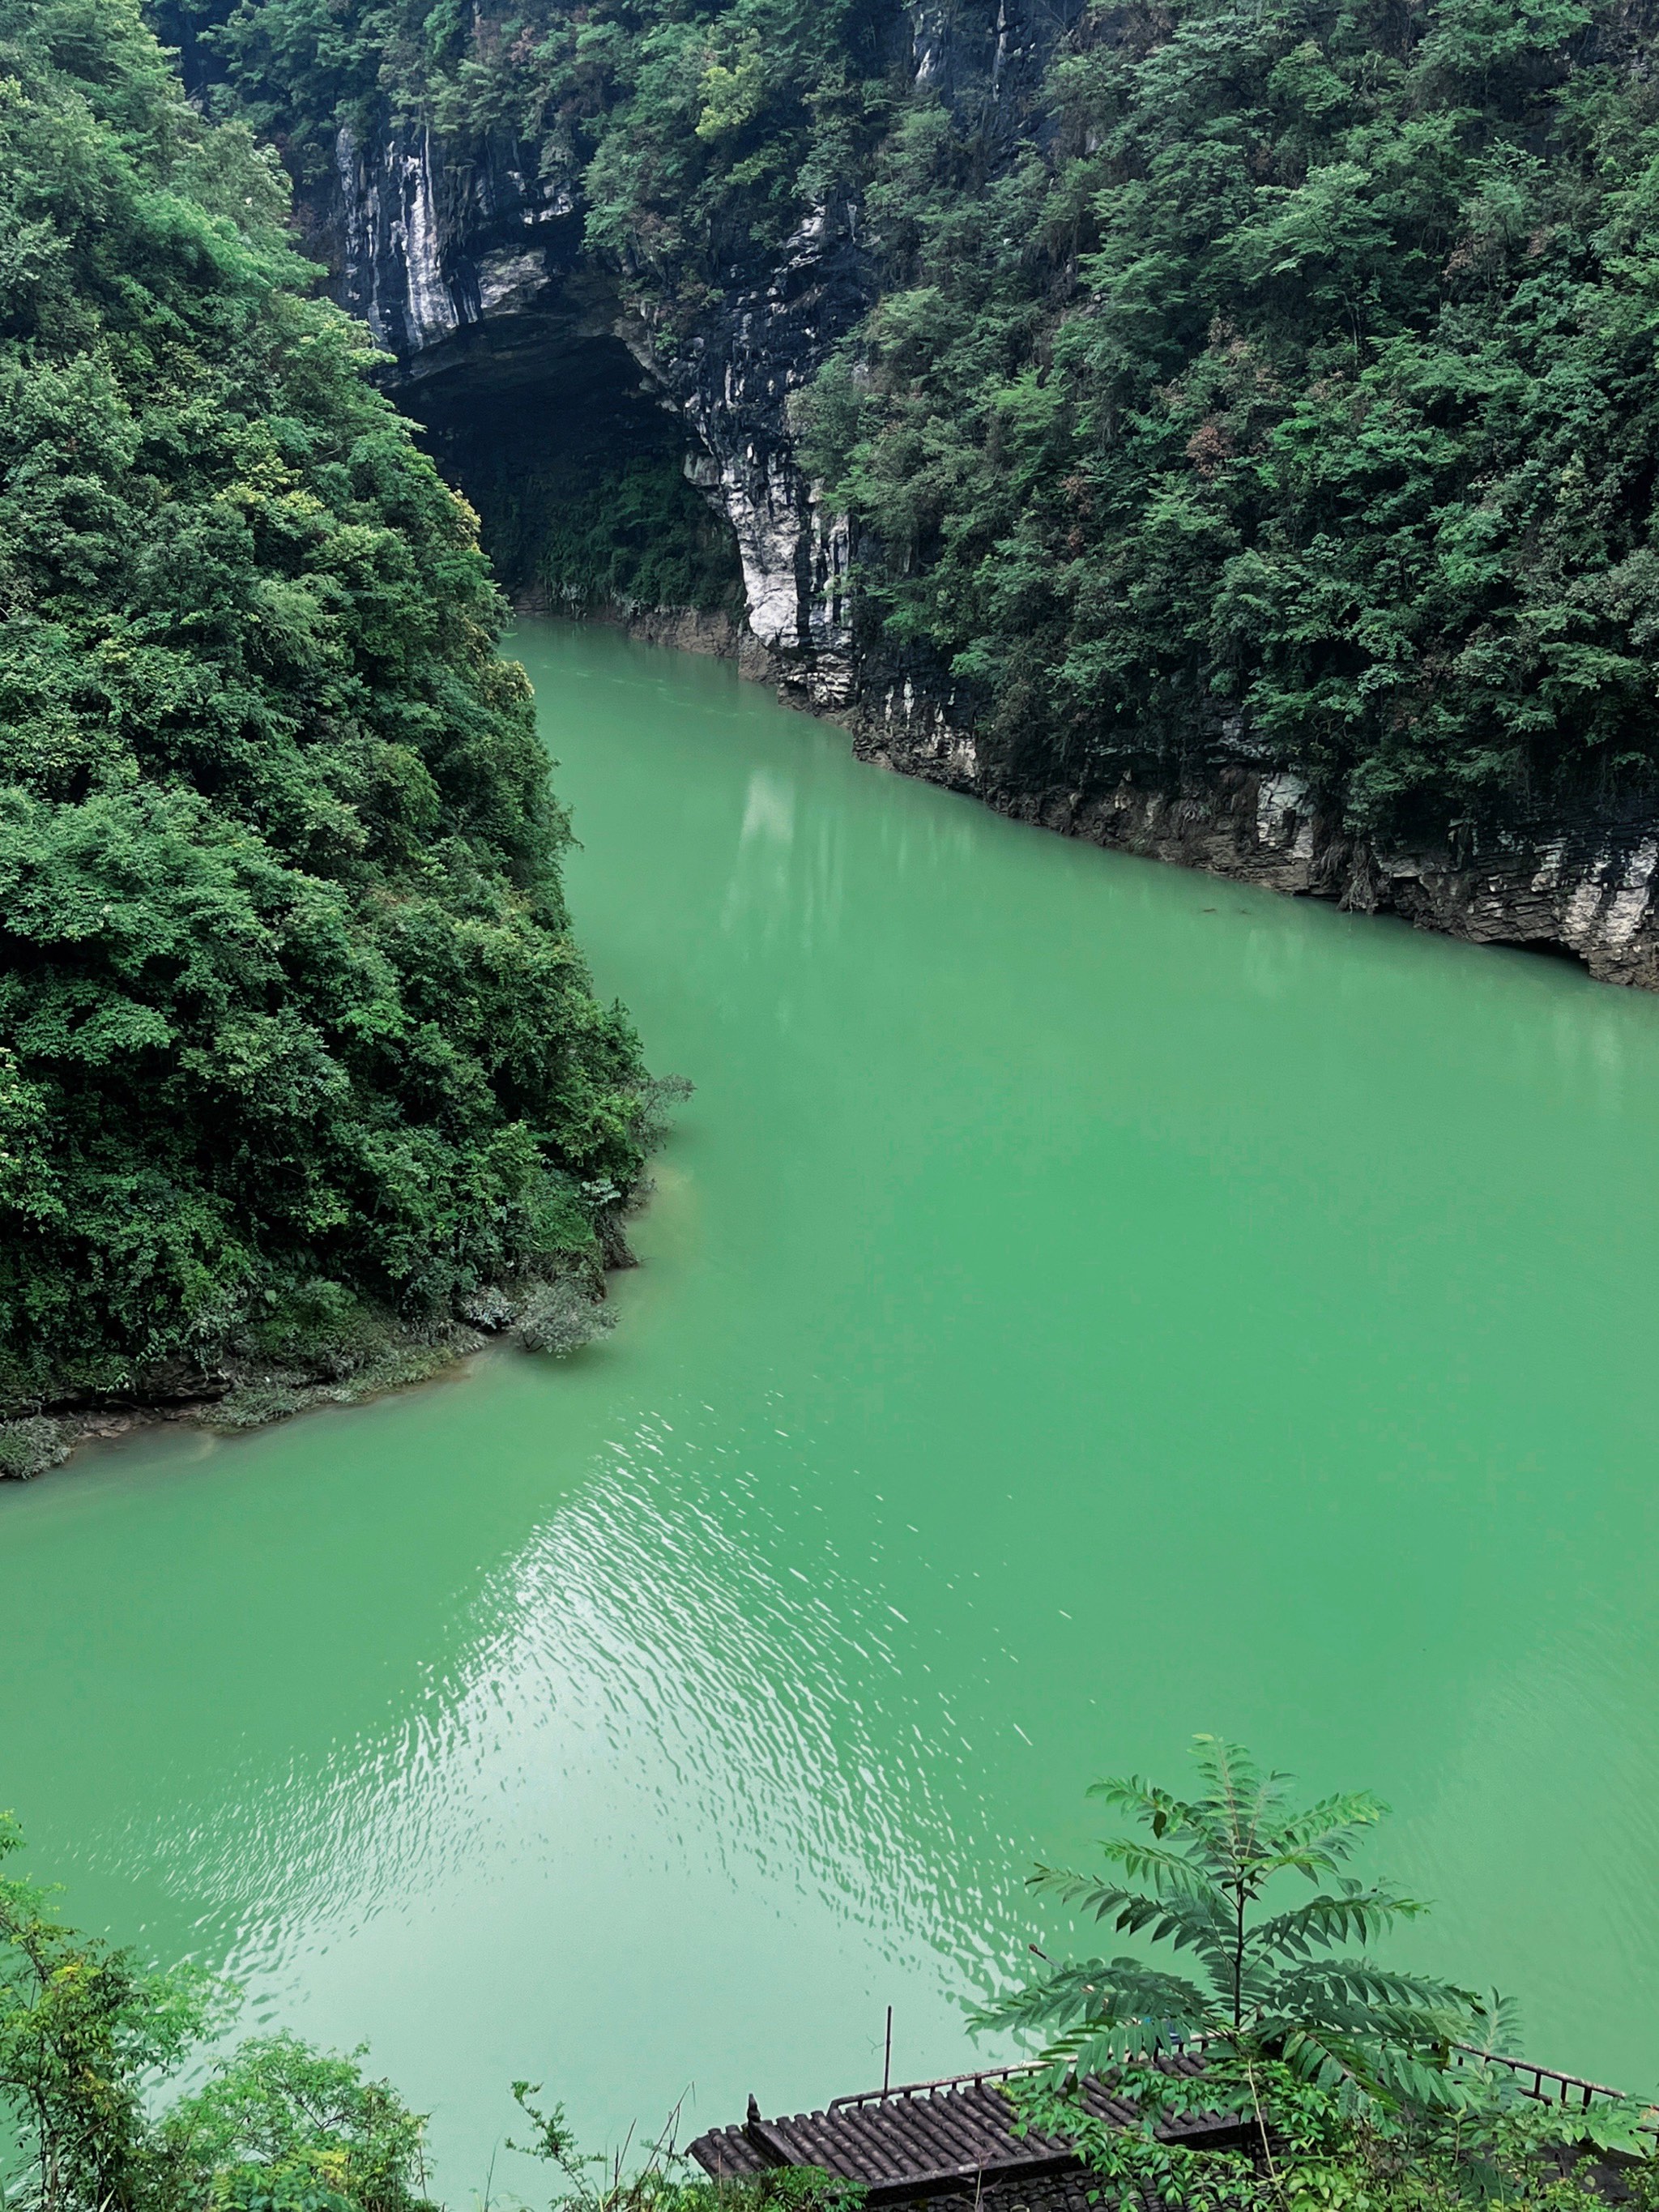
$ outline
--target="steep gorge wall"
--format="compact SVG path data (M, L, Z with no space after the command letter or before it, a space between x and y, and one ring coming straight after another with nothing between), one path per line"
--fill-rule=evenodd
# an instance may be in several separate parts
M794 456L787 403L873 303L877 283L855 197L818 206L763 270L732 267L689 339L670 336L615 275L584 256L576 180L541 173L539 148L503 140L458 150L424 131L391 131L368 145L340 133L330 191L301 210L341 300L397 360L393 390L410 411L439 426L477 410L579 407L599 387L616 388L623 349L637 375L633 397L674 426L687 475L732 532L746 611L741 659L793 699L847 721L860 757L941 784L1067 835L1369 911L1387 911L1471 940L1523 945L1581 957L1597 977L1659 989L1659 822L1583 806L1569 819L1514 822L1458 842L1432 838L1385 847L1354 840L1316 810L1298 780L1269 760L1209 738L1182 762L1152 763L1107 793L1012 788L983 764L972 715L935 670L894 664L859 637L848 574L855 553L847 518L829 509ZM915 0L898 16L914 81L934 90L975 131L992 163L1042 126L1038 88L1054 41L1077 9L1038 0ZM719 622L648 614L653 632L708 646L721 635Z
M817 706L850 706L854 695L851 621L844 583L850 550L845 518L827 513L793 455L786 401L870 305L872 278L856 245L857 208L823 208L803 225L761 283L734 282L690 342L671 350L611 273L582 258L579 204L569 184L538 178L534 148L497 143L460 160L428 131L402 132L366 149L340 133L333 192L301 210L314 249L326 256L340 303L362 318L397 364L391 389L411 413L441 422L465 409L513 404L580 407L592 378L615 385L618 349L632 359L639 394L674 420L684 447L686 475L731 526L741 566L748 632Z
M1459 848L1447 840L1387 844L1356 840L1320 811L1300 778L1257 760L1206 760L1183 774L1123 781L1104 795L1071 791L1019 793L982 776L971 733L952 725L945 707L908 687L894 685L880 702L865 703L854 726L854 749L861 757L978 797L1015 818L1107 847L1296 895L1331 898L1349 912L1384 913L1470 942L1510 945L1580 958L1598 980L1659 990L1659 823L1645 815L1613 820L1588 808L1567 821L1517 822Z
M861 243L862 210L855 197L817 206L763 270L734 267L690 340L665 339L660 316L581 253L580 190L574 178L544 175L538 147L503 138L460 149L424 129L391 130L371 145L339 132L329 190L303 201L300 217L341 301L398 362L392 388L408 410L427 420L538 390L579 399L597 344L619 340L639 368L641 390L679 426L688 476L731 526L742 568L748 633L791 690L819 709L855 711L884 693L890 671L860 665L846 580L853 551L847 517L830 510L796 460L787 404L875 301L877 273ZM1083 0L917 0L895 12L896 30L914 82L938 92L981 139L988 162L1006 159L1037 119L1040 85L1056 39L1079 11Z

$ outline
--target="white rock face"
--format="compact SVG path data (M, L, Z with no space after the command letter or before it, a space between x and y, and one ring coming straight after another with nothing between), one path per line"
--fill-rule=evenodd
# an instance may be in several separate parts
M687 475L702 487L718 486L718 502L733 527L742 567L749 626L755 638L771 651L791 655L811 653L807 684L817 703L836 705L851 697L851 538L847 516L828 511L785 450L763 455L750 444L714 463L689 465Z
M750 627L759 641L774 650L793 652L802 645L800 599L795 560L800 540L799 519L789 476L777 459L763 464L751 449L725 460L720 473L723 501L736 534L744 577Z
M1626 950L1652 916L1653 878L1659 858L1659 842L1650 836L1621 860L1609 851L1597 856L1573 890L1563 918L1562 935L1568 945L1583 952L1605 948L1616 953Z
M1565 839L1555 839L1540 845L1536 854L1538 866L1530 883L1534 892L1547 893L1553 891L1559 883L1565 851Z
M811 586L807 617L809 641L816 653L830 655L849 654L852 644L851 533L847 515L828 512L816 489L811 496Z
M1292 773L1282 772L1261 779L1256 796L1256 831L1261 843L1279 847L1297 860L1311 861L1314 854L1314 820L1306 783Z
M792 459L779 453L761 459L751 448L726 459L720 466L720 504L734 528L742 564L750 629L773 652L811 654L811 686L820 704L841 704L840 691L851 696L852 590L850 582L851 536L847 516L827 510L818 493L808 485Z
M419 343L427 344L459 327L459 318L440 271L440 236L433 193L430 132L422 132L418 149L401 156L402 214L401 232L394 217L394 240L400 243L407 264L410 319Z
M918 88L937 84L945 75L950 38L949 10L937 0L929 0L929 3L911 8L912 76Z
M478 265L479 302L482 313L508 312L531 304L550 288L544 258L538 252L499 250L483 256Z
M360 300L375 341L390 350L408 351L434 343L460 327L461 317L440 269L441 238L433 186L431 133L423 131L412 144L386 142L378 145L369 163L363 163L349 130L343 126L337 136L335 155L343 206L347 297Z

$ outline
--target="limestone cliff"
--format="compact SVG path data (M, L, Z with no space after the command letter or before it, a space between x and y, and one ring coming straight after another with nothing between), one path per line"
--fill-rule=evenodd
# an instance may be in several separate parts
M679 424L686 475L731 526L741 565L749 630L820 706L849 706L854 694L846 518L827 513L793 455L786 401L869 306L871 280L857 248L857 207L823 208L804 224L761 283L735 283L687 344L669 350L617 274L581 256L579 203L570 185L538 178L535 149L492 143L462 160L426 131L399 133L367 149L340 133L334 192L301 210L314 247L326 256L339 301L362 318L397 365L390 384L401 403L441 433L478 408L567 409L613 396L632 364L634 392Z
M729 269L727 283L687 343L661 343L662 331L622 275L582 257L578 184L545 173L540 148L497 138L469 149L446 144L429 130L402 128L367 146L340 132L330 190L303 203L301 219L331 271L335 297L365 322L398 365L391 383L402 403L441 431L464 410L514 398L529 406L580 404L596 382L616 384L619 345L638 367L641 393L676 419L685 443L685 473L731 525L740 558L750 634L777 659L780 677L818 708L853 709L871 684L857 666L847 578L852 550L846 516L830 512L793 457L787 403L872 304L876 274L860 245L860 206L852 198L817 207L764 270ZM1078 11L1081 0L972 0L969 6L920 0L895 15L912 76L972 117L994 159L1007 155L1032 122L1042 71L1056 37Z
M1659 990L1659 823L1646 815L1611 819L1588 808L1568 821L1521 820L1455 847L1449 841L1386 845L1353 839L1320 811L1299 778L1258 761L1211 757L1152 782L1127 777L1105 795L1012 791L982 776L971 732L952 724L947 708L909 685L892 685L879 701L862 702L854 740L860 757L983 799L1012 817L1091 842L1285 891L1335 899L1346 910L1389 914L1472 942L1514 945L1581 958L1596 979Z
M648 415L674 427L687 476L730 528L741 571L750 670L764 669L792 697L846 720L860 756L978 797L1011 813L1095 842L1408 919L1472 939L1523 945L1580 957L1596 976L1659 988L1659 822L1579 809L1570 821L1532 821L1397 848L1358 842L1319 813L1296 778L1220 733L1195 734L1187 757L1152 762L1107 793L1016 788L986 769L975 736L973 705L927 665L896 665L872 650L855 624L848 573L855 554L846 517L830 510L795 458L787 402L872 304L877 283L855 196L817 207L763 268L732 265L690 333L668 330L626 274L583 253L578 181L549 170L543 148L497 139L469 149L443 144L428 131L392 130L371 144L339 134L331 186L302 210L340 298L395 358L394 390L442 438L491 410L533 439L539 419L583 407L611 408L607 434L626 447ZM1044 128L1037 89L1054 41L1077 11L1077 0L915 0L896 15L912 76L972 120L993 162Z

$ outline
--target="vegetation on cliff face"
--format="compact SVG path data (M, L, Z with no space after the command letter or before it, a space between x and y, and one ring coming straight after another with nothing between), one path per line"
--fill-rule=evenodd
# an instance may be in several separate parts
M258 133L280 145L303 180L319 181L331 171L339 125L362 141L392 121L422 120L462 146L500 130L538 148L544 175L583 187L589 244L611 253L644 285L693 315L734 257L750 264L781 243L810 210L858 182L904 82L897 68L902 19L896 0L536 0L490 9L428 8L422 0L157 0L162 34L188 46L198 66L223 75Z
M240 125L204 125L130 0L3 0L0 21L0 1407L192 1383L226 1359L347 1365L389 1316L428 1327L503 1278L594 1267L607 1211L638 1177L648 1100L635 1038L621 1012L596 1004L562 902L556 855L564 837L521 672L495 655L501 611L469 516L364 376L364 340L343 315L307 298L314 274L286 241L286 179Z
M1027 149L981 198L970 191L965 145L937 108L913 107L884 149L869 200L887 248L890 293L817 391L817 459L883 548L872 592L890 634L918 640L991 702L988 733L1013 781L1088 785L1145 754L1222 732L1302 769L1365 830L1423 814L1439 824L1594 788L1602 800L1650 785L1659 746L1659 559L1653 543L1659 446L1659 117L1649 13L1595 0L1440 0L1405 9L1376 0L1241 9L1228 0L1093 15L1051 69L1052 145Z
M343 131L370 160L389 134L433 125L441 168L504 157L584 207L586 250L619 272L636 303L647 304L654 350L663 361L695 344L702 317L739 269L759 278L805 212L867 164L894 91L889 64L897 15L892 0L748 0L732 8L535 0L500 11L436 9L404 0L153 0L161 35L178 43L205 101L240 114L283 153L312 219L322 218L337 186ZM436 451L477 507L496 569L514 595L542 589L554 603L689 608L741 615L743 580L731 524L684 480L684 440L648 404L618 408L637 380L617 349L622 387L558 361L544 394L447 409ZM410 390L408 403L421 414L434 396Z
M433 448L442 466L465 487L496 575L517 600L544 596L555 608L687 608L743 617L742 574L730 528L684 476L683 447L674 424L630 391L627 407L584 396L587 404L566 404L555 434L550 434L546 407L479 409L476 419L439 432Z
M504 128L538 145L548 172L583 184L590 240L653 305L662 343L687 339L713 301L825 203L854 203L874 304L797 407L803 454L857 523L863 644L953 687L994 773L1020 787L1097 787L1148 757L1243 750L1299 769L1358 830L1429 818L1442 827L1592 794L1601 807L1650 791L1659 743L1659 563L1654 550L1659 82L1646 0L1133 0L1052 11L1048 83L1026 114L992 99L970 51L990 12L961 5L927 14L964 56L963 88L913 83L908 17L895 0L532 0L470 12L394 0L240 0L216 35L224 68L301 168L325 161L334 119L419 113L456 138Z

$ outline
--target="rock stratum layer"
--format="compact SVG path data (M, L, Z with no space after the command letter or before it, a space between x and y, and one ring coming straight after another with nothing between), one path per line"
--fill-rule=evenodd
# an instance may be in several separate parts
M1243 760L1154 784L1127 778L1107 794L1012 792L981 777L972 734L953 726L938 703L896 690L857 721L854 744L860 757L980 798L1015 818L1100 845L1297 895L1333 899L1346 911L1389 914L1472 943L1504 945L1581 958L1597 980L1659 990L1659 917L1655 902L1659 829L1645 817L1614 823L1589 814L1570 823L1516 823L1455 850L1449 843L1415 847L1358 841L1322 811L1297 775Z
M362 319L397 365L387 380L398 400L440 435L491 410L533 439L539 421L618 393L672 422L684 448L684 472L730 529L741 569L745 625L739 637L715 617L630 607L646 634L734 652L747 672L776 681L784 697L845 721L860 757L978 798L1010 815L1096 842L1370 912L1388 912L1471 941L1527 946L1578 957L1598 979L1659 989L1659 819L1651 810L1583 802L1559 817L1523 818L1400 842L1356 837L1284 765L1209 733L1170 757L1168 747L1106 791L1022 787L977 741L975 709L923 656L899 659L854 614L855 531L800 465L788 406L880 296L857 194L817 207L762 269L734 264L685 336L669 340L647 292L583 247L580 181L549 171L544 148L499 135L470 146L446 143L429 129L392 126L368 142L342 128L328 188L302 197L301 216L341 302ZM1042 135L1042 76L1055 43L1080 13L1075 0L975 0L960 7L920 0L893 13L910 77L973 124L993 166Z

